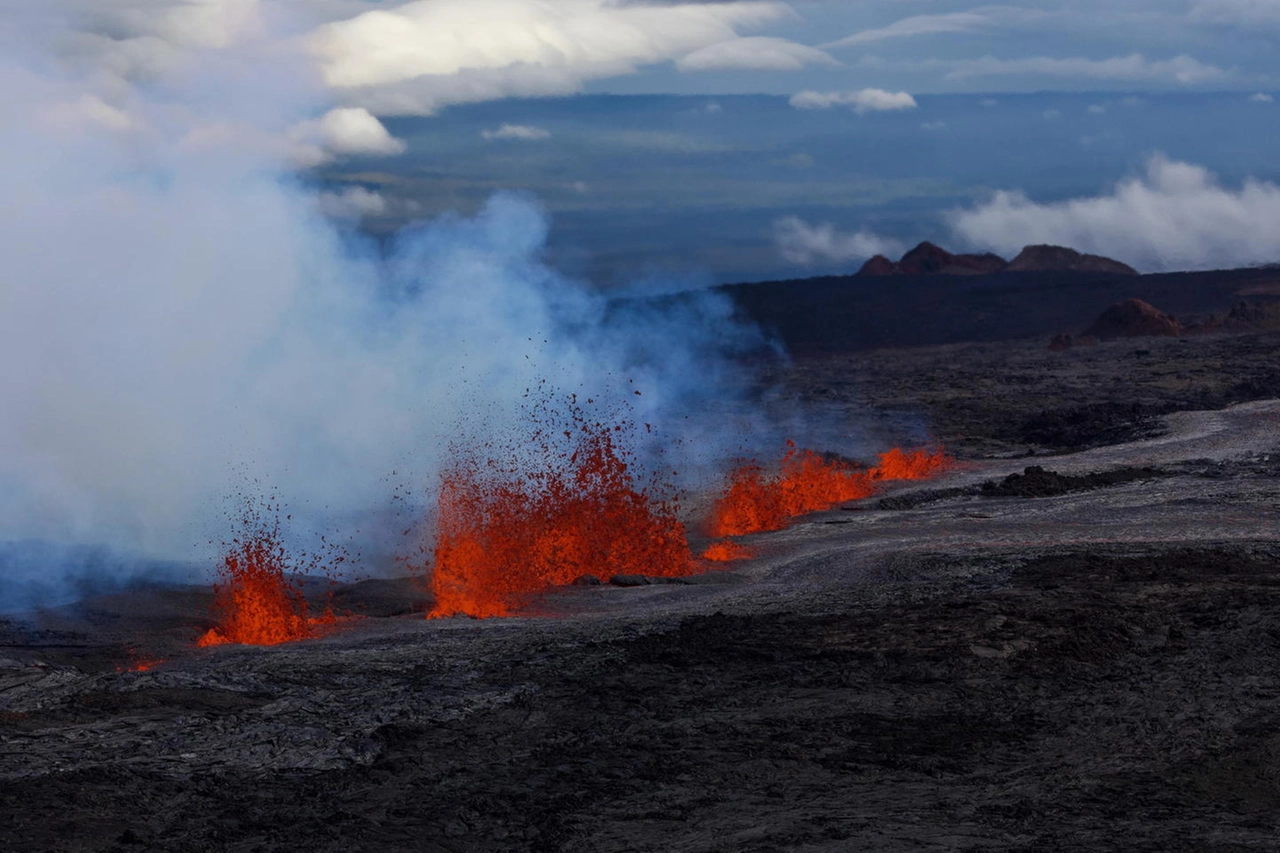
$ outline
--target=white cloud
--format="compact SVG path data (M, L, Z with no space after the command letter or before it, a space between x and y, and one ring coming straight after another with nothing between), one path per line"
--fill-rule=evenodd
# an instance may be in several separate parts
M677 60L675 65L681 72L738 69L789 71L798 70L807 65L821 65L829 67L840 67L840 63L822 50L780 38L766 37L737 38L701 48Z
M365 109L348 107L330 110L318 120L319 139L327 149L337 154L366 154L393 155L401 153L406 149L405 143L391 136L379 120Z
M382 215L388 211L388 201L380 194L361 186L351 186L338 191L328 191L320 193L317 197L317 205L324 215L338 219L348 219Z
M831 223L810 224L795 215L777 219L773 224L775 245L786 260L804 266L811 266L823 263L847 261L866 258L879 254L897 254L903 248L898 241L882 237L864 229L853 233L842 233Z
M946 128L946 122L938 120L939 121L931 121L922 123L921 128L928 131L938 131Z
M1230 72L1216 66L1203 63L1185 54L1166 60L1149 60L1141 54L1136 53L1126 56L1097 60L1078 57L1056 58L1042 56L1016 59L1001 59L989 56L978 59L952 62L936 61L930 64L950 68L946 75L949 79L964 79L977 77L1010 76L1026 77L1039 76L1099 80L1111 80L1141 82L1173 82L1190 85L1221 81L1231 76Z
M495 130L484 129L480 134L485 140L500 139L529 140L541 140L550 138L551 133L544 128L533 126L504 124Z
M339 156L360 155L390 156L403 153L407 146L403 141L392 136L377 118L363 108L345 107L331 110L318 119L301 122L288 130L286 137L287 160L299 168L311 168L331 161Z
M1280 186L1250 178L1237 189L1225 188L1205 168L1155 155L1149 160L1145 175L1119 182L1109 194L1041 204L1018 192L998 192L991 201L968 210L953 211L949 217L956 233L971 244L1011 255L1027 244L1046 243L1067 245L1082 251L1111 256L1146 270L1225 268L1280 260Z
M672 5L620 5L610 0L563 0L532 3L525 0L418 0L388 10L378 9L323 26L312 36L312 47L321 64L324 80L348 99L381 114L429 114L446 105L506 97L573 93L589 80L632 73L640 66L679 59L703 48L737 40L739 28L761 24L793 13L780 2L695 2Z
M863 30L824 46L829 48L865 44L891 39L906 38L938 34L965 33L985 30L1007 21L1020 13L1024 16L1036 14L1028 10L1018 10L1007 7L988 7L964 12L912 16L898 20L884 27Z
M906 91L892 92L875 88L868 88L850 92L828 92L802 91L792 96L790 100L791 106L798 109L826 109L836 106L849 106L859 114L871 111L892 111L917 108L916 100Z
M1106 106L1099 104L1092 104L1088 106L1087 111L1091 114L1099 115L1106 113Z
M1250 101L1261 103L1271 103L1275 100L1270 94L1262 92L1257 92L1250 97Z

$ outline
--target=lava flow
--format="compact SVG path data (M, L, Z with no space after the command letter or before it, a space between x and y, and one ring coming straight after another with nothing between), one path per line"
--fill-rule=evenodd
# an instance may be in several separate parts
M588 573L607 579L615 575L681 576L704 569L691 557L683 524L676 517L674 504L654 498L650 490L637 485L628 464L630 454L623 448L627 426L588 422L574 400L570 400L567 428L535 430L536 459L525 467L496 461L458 463L441 477L431 588L436 602L428 617L463 615L487 617L508 615L550 586L566 584Z
M334 623L336 619L329 609L318 617L309 616L307 603L299 583L285 577L292 566L279 536L278 523L234 541L220 568L221 582L215 586L214 612L219 624L197 639L197 646L204 647L233 643L256 645L274 645L316 636L316 626Z
M878 481L923 479L941 471L950 464L951 458L941 451L932 452L922 449L910 452L895 448L881 455L877 467L866 468L844 461L831 459L789 443L777 475L768 475L759 464L747 463L732 471L726 490L713 509L708 529L713 536L733 536L780 529L796 516L827 509L844 502L868 497L876 493Z

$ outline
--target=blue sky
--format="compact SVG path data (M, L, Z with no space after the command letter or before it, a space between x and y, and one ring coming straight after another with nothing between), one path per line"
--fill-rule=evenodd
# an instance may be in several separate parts
M925 238L951 246L1015 253L1024 242L1063 242L1114 254L1147 269L1231 265L1268 259L1276 247L1265 235L1257 252L1195 221L1186 225L1203 239L1179 231L1147 235L1105 224L1089 228L1090 207L1065 224L1054 224L1053 203L1105 205L1125 180L1151 184L1153 167L1167 178L1166 160L1212 171L1199 191L1155 192L1131 202L1194 217L1201 208L1229 208L1255 223L1220 220L1243 235L1269 228L1272 195L1247 203L1242 189L1248 180L1280 181L1270 141L1280 135L1280 109L1252 93L1053 93L915 96L909 109L857 111L853 108L800 109L786 96L581 96L459 105L430 118L387 118L387 127L408 149L396 158L351 158L319 169L330 211L372 231L388 232L415 218L477 209L496 188L515 188L533 195L552 215L551 247L561 267L605 285L668 277L679 283L749 280L848 271L874 252L893 254ZM1041 209L1014 211L992 207L1000 191L1023 193ZM1040 229L1014 228L1009 218Z
M89 135L159 163L213 146L317 188L316 205L336 221L380 233L453 210L471 214L495 190L530 191L554 216L550 248L575 271L616 280L662 271L713 280L840 269L865 252L925 237L1008 251L1012 238L1074 241L1152 269L1274 261L1275 118L1280 80L1280 0L1157 0L977 3L952 0L687 0L50 0L12 6L0 20L0 90L10 124L56 125L67 138Z
M54 73L79 94L51 108L86 129L138 146L183 126L186 140L213 140L275 159L279 169L314 187L317 207L341 226L381 234L453 211L469 216L500 189L525 192L552 215L549 252L564 268L606 286L661 277L706 282L841 271L875 250L892 252L923 238L964 247L1016 253L1018 240L1062 242L1116 255L1146 270L1275 261L1280 245L1268 225L1280 211L1274 153L1280 85L1280 0L1147 0L983 4L939 0L727 0L68 0L53 0L0 21L0 35L43 80ZM257 70L227 86L224 70L241 66Z
M990 4L920 0L900 2L837 2L816 0L789 4L794 12L765 27L769 34L823 50L837 65L813 59L797 69L786 71L725 71L682 74L666 66L628 77L591 83L590 90L620 92L660 91L690 93L701 91L790 93L798 88L859 88L867 86L906 89L915 93L1133 89L1157 90L1274 88L1277 38L1280 34L1280 4L1263 0L1218 0L1214 2L1103 2Z

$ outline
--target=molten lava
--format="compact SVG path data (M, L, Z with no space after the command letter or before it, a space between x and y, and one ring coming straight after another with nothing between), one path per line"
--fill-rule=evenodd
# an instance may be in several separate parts
M943 471L955 461L943 452L931 452L923 448L912 451L904 451L898 448L893 448L880 456L879 463L871 472L874 479L883 480L914 480L925 479Z
M278 535L278 525L235 541L223 560L220 583L215 586L214 612L219 624L197 639L197 646L204 647L233 643L256 645L273 645L316 636L315 626L333 623L335 618L329 609L319 617L311 617L300 584L287 578L290 562Z
M713 562L728 562L740 560L752 559L755 555L749 548L728 540L722 540L713 543L702 552L702 559Z
M566 584L586 574L608 578L621 573L676 577L703 569L691 558L684 529L671 502L657 499L636 483L628 465L629 454L623 447L627 426L588 422L574 400L570 402L567 427L551 431L541 427L535 431L533 444L539 451L523 466L496 460L458 463L441 478L431 586L436 602L428 617L462 615L488 617L508 615L550 586ZM509 456L528 460L527 450Z
M895 448L882 455L877 466L869 469L845 461L829 459L810 450L800 449L790 441L777 475L768 475L757 463L744 464L731 473L726 490L713 509L708 527L712 536L733 536L780 529L792 518L806 513L828 509L842 502L868 497L876 493L876 481L922 479L944 470L952 461L946 454L922 449L908 452Z

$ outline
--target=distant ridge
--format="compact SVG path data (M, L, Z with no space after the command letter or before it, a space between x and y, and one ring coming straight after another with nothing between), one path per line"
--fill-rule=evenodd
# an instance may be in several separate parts
M1183 334L1280 329L1280 272L1266 269L1241 269L1136 275L1076 270L1027 271L1005 270L989 275L905 274L857 277L852 274L724 285L718 289L732 298L743 314L793 354L848 352L883 348L1048 337L1067 330L1085 330L1098 320L1101 309L1134 297L1173 317L1182 317ZM1222 318L1222 311L1242 301L1250 302Z
M981 275L1002 272L1082 272L1137 275L1137 271L1125 264L1105 257L1081 253L1071 248L1041 244L1026 246L1011 263L992 253L972 254L954 254L925 240L906 253L896 262L882 255L876 255L865 262L858 272L858 276L919 275Z

